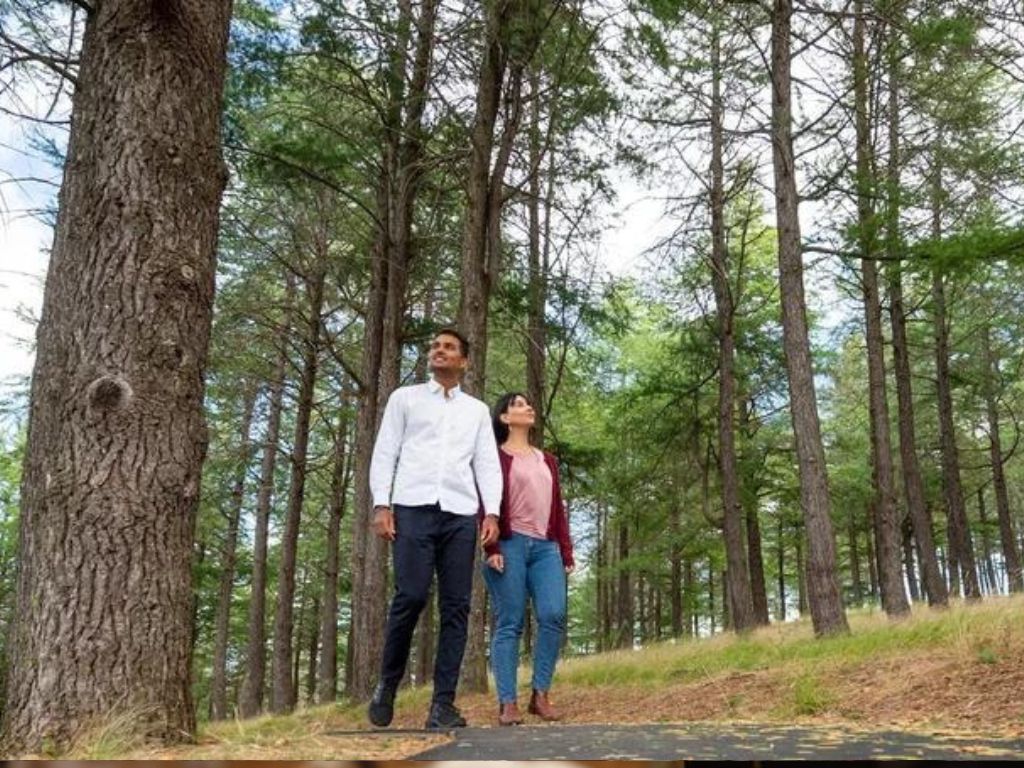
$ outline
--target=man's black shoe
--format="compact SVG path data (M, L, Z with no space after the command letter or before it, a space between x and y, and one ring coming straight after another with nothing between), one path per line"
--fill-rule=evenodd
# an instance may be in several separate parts
M381 681L376 688L368 708L368 716L371 723L378 727L386 727L393 721L393 707L395 695L395 689L388 687Z
M468 723L461 715L460 711L453 705L445 702L432 702L425 728L429 730L445 730L453 728L465 727Z

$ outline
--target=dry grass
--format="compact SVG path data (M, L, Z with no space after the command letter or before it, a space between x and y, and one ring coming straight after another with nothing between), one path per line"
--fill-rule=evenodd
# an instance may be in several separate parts
M817 640L805 621L762 628L743 638L727 634L693 642L663 643L635 651L622 651L563 661L557 672L553 697L569 723L676 722L744 722L835 725L865 729L894 728L958 734L1024 735L1024 598L991 598L976 607L957 604L942 613L919 607L910 618L892 623L879 612L850 612L851 635ZM92 746L79 744L76 756L146 759L402 759L446 740L447 736L370 732L361 706L336 705L303 709L292 715L203 725L196 745L157 750L117 739L121 729L112 724ZM393 729L421 729L429 700L429 689L400 692ZM493 695L461 695L459 704L472 725L491 725L497 716ZM528 685L528 669L522 669L519 679Z

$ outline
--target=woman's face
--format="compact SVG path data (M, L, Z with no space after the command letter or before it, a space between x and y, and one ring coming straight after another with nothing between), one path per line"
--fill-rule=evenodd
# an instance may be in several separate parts
M505 423L512 427L516 426L525 427L531 427L535 424L536 415L534 410L527 399L521 395L517 395L509 404L504 416Z

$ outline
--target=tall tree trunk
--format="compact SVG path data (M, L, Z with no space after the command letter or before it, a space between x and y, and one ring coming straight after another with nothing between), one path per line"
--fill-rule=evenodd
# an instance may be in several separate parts
M466 189L467 202L462 246L458 326L471 344L471 364L463 382L465 391L482 399L485 395L486 365L490 295L501 271L501 215L504 202L504 179L520 120L522 84L525 68L537 42L526 42L524 58L510 59L509 33L517 24L526 27L537 24L530 13L531 0L497 0L484 4L484 29L483 56L476 87L476 110L470 140L470 157ZM480 572L474 568L473 591L468 636L460 686L463 690L479 692L487 690L485 634L486 616L486 594ZM496 147L495 134L507 69L504 125Z
M281 558L275 616L272 661L272 685L270 710L277 714L289 712L295 706L297 693L290 670L292 656L293 616L297 548L302 509L305 497L305 487L310 429L319 357L323 299L328 253L328 246L319 232L320 240L316 245L315 263L307 283L308 318L303 340L303 355L300 387L296 406L295 429L291 462L291 475L288 504L281 544Z
M423 141L422 122L430 82L437 0L423 1L416 24L417 38L411 76L407 72L408 65L406 51L413 23L412 8L408 0L399 2L399 31L392 52L389 73L389 102L384 129L383 171L378 192L378 236L375 249L372 285L368 303L362 371L362 391L356 443L353 554L352 623L350 628L347 691L354 700L368 700L375 682L383 649L386 616L387 548L383 541L370 533L372 502L369 489L369 467L375 434L388 397L398 385L408 269L413 254L412 223L415 204L421 186ZM405 84L407 77L410 83L406 94Z
M708 567L708 583L707 581L708 597L709 631L709 635L714 635L717 629L716 622L715 577L714 579L715 570L713 562L709 558Z
M807 576L806 565L803 549L800 539L797 539L796 544L795 558L797 571L798 601L798 612L801 617L806 615L808 606Z
M235 473L230 494L230 505L227 511L227 527L224 541L216 611L213 662L213 672L211 684L211 720L221 720L227 716L227 678L226 674L230 611L234 583L239 525L244 498L245 481L252 456L252 438L250 433L258 387L250 385L243 395L243 411L240 434L240 444Z
M971 600L980 599L981 594L960 479L959 455L956 442L949 368L948 335L943 277L933 268L932 280L937 392L944 497L946 501L951 552L950 559L957 562L962 579L965 598Z
M847 531L850 562L853 599L854 605L859 606L863 604L864 598L860 564L860 558L857 540L858 536L854 509L851 505L849 516Z
M792 135L790 36L791 32L792 0L774 0L772 19L772 62L773 100L772 109L773 157L778 228L778 254L784 349L789 386L791 415L799 467L801 499L808 545L807 580L812 621L816 635L829 635L848 631L837 575L834 534L831 525L825 457L817 409L804 296L802 255Z
M670 604L672 637L680 637L682 634L684 617L683 613L682 576L682 548L680 543L682 510L678 490L673 501L670 514L670 534L671 538L670 561L670 585L671 595Z
M750 586L750 580L743 531L743 515L740 502L734 419L735 401L735 362L734 305L730 283L730 270L724 226L725 190L723 159L723 104L721 90L720 40L717 22L713 22L712 44L711 173L712 183L710 193L712 243L711 248L711 271L717 311L717 325L719 348L718 427L718 463L723 509L723 533L727 564L726 576L728 581L729 613L733 628L739 632L747 631L756 625Z
M983 487L978 487L977 492L977 501L979 517L979 529L981 537L983 573L987 582L989 595L995 593L999 590L992 558L992 545L988 527L988 522Z
M901 468L907 513L911 520L919 554L923 586L930 606L938 608L948 606L948 590L939 568L930 512L926 504L922 476L918 461L910 362L902 284L902 268L900 260L900 118L899 79L900 43L898 18L890 22L886 53L889 73L888 109L888 130L889 152L887 166L886 245L889 313L892 334L893 366L897 394Z
M219 202L227 177L221 154L221 111L231 2L184 0L173 5L110 0L92 4L85 27L57 220L37 339L21 491L16 608L6 647L10 653L2 727L5 754L67 744L79 731L121 711L140 712L138 729L155 739L173 742L191 738L196 723L190 688L192 581L191 569L194 527L207 434L202 405L213 301Z
M903 562L906 575L907 584L911 601L916 602L920 601L921 597L919 590L914 555L914 543L912 527L908 516L906 517L901 527L903 555Z
M685 559L683 570L683 584L684 598L683 602L685 635L692 638L696 633L696 617L694 585L694 572L692 559Z
M545 238L542 248L542 234L547 234L547 225L542 232L541 221L541 197L542 193L541 174L542 151L540 129L540 117L542 96L539 71L533 68L530 77L532 106L530 116L529 145L531 174L529 181L528 223L528 307L526 345L526 361L527 395L537 414L534 430L534 440L536 445L543 448L546 416L546 333L545 310L547 298L547 253L549 238Z
M254 717L261 712L263 704L265 676L267 554L269 521L272 504L288 354L286 338L289 324L286 319L281 322L281 336L277 341L278 357L269 390L267 424L264 440L254 527L253 570L248 615L246 654L246 669L239 695L239 715L245 718ZM289 311L294 299L294 276L289 271L286 278L285 302L285 318L289 317Z
M616 644L616 648L632 648L633 644L634 612L634 606L630 575L629 571L624 565L629 556L629 532L627 523L623 520L619 520L617 524L618 528L618 552L617 556L618 572L618 598L616 616L618 632Z
M785 568L784 524L780 514L777 536L777 545L776 556L777 564L778 610L778 620L783 623L786 618L786 601Z
M304 622L308 627L308 638L307 673L305 691L305 700L308 705L314 704L317 685L317 663L319 647L319 637L318 618L321 614L321 600L319 594L314 593L312 605L308 621ZM299 686L296 679L296 688ZM302 639L301 633L298 639Z
M900 540L893 474L888 402L885 379L884 344L876 259L877 253L877 222L873 202L871 127L868 111L869 76L866 49L866 27L862 0L856 0L854 7L854 58L853 62L855 99L858 242L862 257L861 264L869 386L869 410L872 456L872 475L875 500L873 518L879 569L882 606L889 617L896 618L908 615L910 608L904 588L900 562Z
M1024 590L1020 553L1017 548L1009 502L1001 440L999 412L996 391L996 382L1000 374L997 359L992 353L991 336L991 327L986 322L982 328L983 360L984 368L983 377L988 427L991 466L1002 553L1006 571L1008 590L1014 593Z
M874 540L871 534L873 527L873 514L874 516L873 504L869 504L868 508L869 524L871 526L867 532L865 540L866 558L868 564L869 592L871 600L876 600L879 596L879 585L876 553L874 544Z
M320 622L320 651L321 655L318 690L318 699L321 704L336 701L337 689L338 592L339 587L340 531L348 489L350 454L347 450L349 427L347 412L349 394L343 390L339 407L339 415L334 434L334 447L328 513L328 524L323 589L322 612Z
M741 503L743 507L746 524L747 551L750 576L752 600L756 624L767 626L770 622L770 618L762 546L762 537L758 509L758 495L752 472L743 472L741 487ZM752 439L751 423L750 418L753 407L752 402L747 396L740 397L740 432L748 442Z

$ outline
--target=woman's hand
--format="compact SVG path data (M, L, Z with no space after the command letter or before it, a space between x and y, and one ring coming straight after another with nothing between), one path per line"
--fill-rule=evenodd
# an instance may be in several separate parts
M493 554L488 557L486 561L488 566L500 573L503 573L504 565L503 555L499 554Z
M565 573L568 575L573 573L575 569L575 564L570 564L572 565L565 565L564 570L565 568Z

